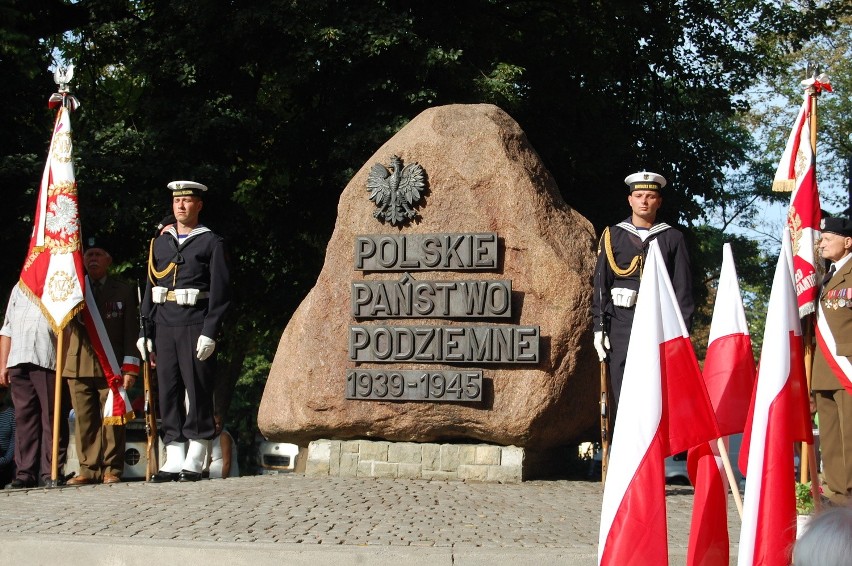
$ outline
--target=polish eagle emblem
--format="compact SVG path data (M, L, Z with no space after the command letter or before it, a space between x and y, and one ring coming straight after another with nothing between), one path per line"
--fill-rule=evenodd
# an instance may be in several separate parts
M370 193L369 198L379 208L372 215L382 222L388 221L391 225L401 225L417 216L415 209L426 189L426 175L422 167L416 161L403 167L401 158L394 154L390 159L390 169L379 163L374 164L369 173L367 181L367 189Z

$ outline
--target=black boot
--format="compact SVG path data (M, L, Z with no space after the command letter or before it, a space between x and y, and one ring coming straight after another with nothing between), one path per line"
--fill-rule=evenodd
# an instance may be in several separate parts
M162 483L174 481L178 481L181 475L180 473L166 472L161 470L152 476L149 481L153 483Z
M177 481L184 482L194 482L198 481L202 479L202 472L194 472L186 470L182 470L179 475L179 480Z

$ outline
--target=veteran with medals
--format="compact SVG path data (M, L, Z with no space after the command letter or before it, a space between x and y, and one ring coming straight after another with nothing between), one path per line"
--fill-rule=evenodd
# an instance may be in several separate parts
M103 417L103 411L110 389L107 379L98 359L92 339L83 322L83 315L79 313L70 326L63 377L67 378L75 417L75 440L81 473L68 481L68 485L77 486L95 483L120 483L123 470L126 445L125 417ZM123 388L130 388L138 376L140 360L135 357L136 349L134 343L137 332L137 300L135 291L126 283L107 274L113 258L104 247L91 241L83 256L84 263L94 304L87 303L87 308L95 309L99 327L103 328L106 340L102 342L103 349L110 349L120 365Z
M818 247L821 257L831 262L820 293L816 330L817 345L814 356L811 387L819 417L820 445L826 494L833 503L848 504L852 493L852 219L834 217L823 219Z
M598 247L598 255L594 278L593 317L594 345L601 363L608 361L612 387L612 415L616 412L622 383L627 352L644 261L651 241L657 241L674 288L685 323L690 328L694 306L689 258L683 234L666 223L657 221L657 213L662 204L661 190L668 183L662 175L649 172L639 172L626 177L624 182L629 187L627 200L632 212L630 217L615 225L604 229Z
M151 241L148 264L148 279L141 309L149 340L140 337L138 344L140 351L153 351L156 362L161 420L160 431L166 450L166 459L158 472L151 477L151 482L196 481L202 478L202 470L211 441L216 435L213 397L215 374L215 341L229 304L229 272L223 239L198 221L207 186L191 181L175 181L168 184L172 192L172 207L176 222Z

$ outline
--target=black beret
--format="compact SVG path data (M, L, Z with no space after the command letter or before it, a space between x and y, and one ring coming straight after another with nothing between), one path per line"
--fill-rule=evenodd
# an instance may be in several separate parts
M824 232L832 233L847 237L852 237L852 222L849 218L837 217L828 217L821 220L821 231Z

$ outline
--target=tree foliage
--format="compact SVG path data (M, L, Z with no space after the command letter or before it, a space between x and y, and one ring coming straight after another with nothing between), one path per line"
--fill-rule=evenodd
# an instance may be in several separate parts
M425 108L449 103L495 103L509 112L521 125L557 181L565 200L600 228L628 215L623 177L641 169L661 171L669 180L664 208L672 222L691 228L707 224L710 210L741 208L772 174L749 156L754 149L745 118L748 105L744 93L756 78L777 72L785 65L779 45L791 50L834 26L849 3L839 0L810 3L807 8L764 0L527 0L523 1L467 0L419 2L392 0L2 0L0 67L7 85L0 155L0 177L9 203L0 213L6 225L5 283L14 282L24 251L51 117L42 104L53 89L47 69L53 55L76 64L74 90L84 106L74 117L83 234L108 238L127 275L142 282L147 244L155 224L168 210L167 182L179 178L195 179L211 186L202 221L228 238L234 268L235 300L224 334L220 402L226 410L240 374L262 375L262 360L271 360L283 326L316 279L335 219L338 197L351 176L386 139ZM696 282L702 284L713 268L703 248L717 241L699 230L687 230L697 263ZM744 168L748 172L732 191L726 173Z

